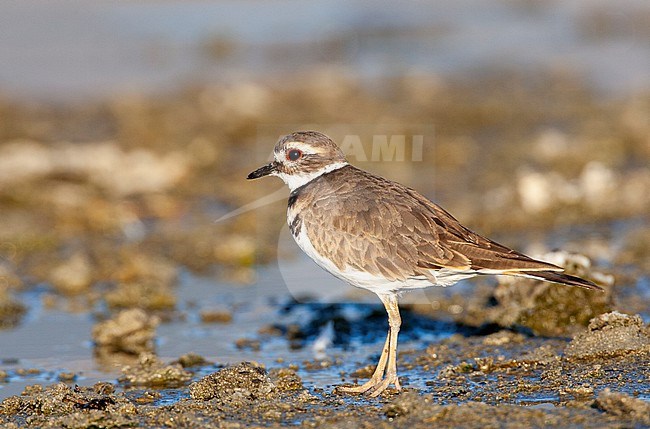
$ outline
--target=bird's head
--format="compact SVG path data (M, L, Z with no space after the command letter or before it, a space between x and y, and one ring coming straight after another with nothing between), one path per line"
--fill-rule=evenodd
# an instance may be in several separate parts
M282 137L276 144L274 150L274 160L270 163L259 168L248 175L247 179L255 179L269 175L278 176L293 190L328 172L342 167L348 164L343 153L331 138L322 133L314 131L298 131Z

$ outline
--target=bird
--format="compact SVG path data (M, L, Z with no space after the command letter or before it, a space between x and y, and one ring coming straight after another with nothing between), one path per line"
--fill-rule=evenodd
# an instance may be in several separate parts
M365 394L376 398L392 384L397 392L401 387L397 373L397 344L401 321L398 299L402 293L410 290L435 286L450 286L461 280L481 275L503 275L525 277L594 290L603 290L593 282L565 273L561 267L532 258L471 231L445 210L413 189L351 165L341 150L331 138L319 131L297 131L280 138L274 146L272 161L248 174L248 180L277 175L289 188L287 221L291 234L300 248L323 269L351 285L374 292L382 302L388 314L389 330L375 371L366 383L349 387L339 386L335 390L348 394Z

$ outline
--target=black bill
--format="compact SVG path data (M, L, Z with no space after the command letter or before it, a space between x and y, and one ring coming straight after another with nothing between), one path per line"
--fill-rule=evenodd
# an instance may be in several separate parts
M247 177L248 180L260 178L274 173L277 172L276 166L275 162L272 162L266 165L265 165L250 173Z

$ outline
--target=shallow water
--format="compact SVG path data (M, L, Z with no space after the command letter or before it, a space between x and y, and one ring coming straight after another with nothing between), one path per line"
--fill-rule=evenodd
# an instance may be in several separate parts
M157 332L157 353L163 360L171 361L188 352L194 352L222 365L251 359L269 366L278 366L278 360L286 360L287 364L313 360L317 357L335 361L344 358L347 364L316 370L302 370L300 374L306 385L323 387L339 381L339 372L353 370L370 355L378 352L385 333L385 316L374 295L367 294L366 301L374 304L352 303L342 304L341 313L352 319L359 319L358 329L343 339L332 338L326 341L325 355L312 349L312 345L323 329L318 328L322 314L317 310L322 304L293 304L292 294L285 284L283 276L291 278L306 278L307 271L326 288L330 285L350 289L315 266L302 255L298 260L282 264L282 272L275 267L259 268L257 283L246 286L230 284L196 276L186 272L181 274L178 291L179 303L178 310L184 317L160 325ZM0 331L0 344L12 346L0 349L1 368L10 373L6 382L0 382L0 398L18 394L29 384L57 382L60 372L73 372L78 375L74 382L80 385L90 385L97 381L113 380L119 376L119 367L107 367L94 359L90 333L95 320L90 312L77 314L43 308L41 301L47 290L44 286L21 297L31 310L18 328ZM311 318L315 320L314 330L301 348L292 348L283 336L262 341L261 350L239 350L234 343L241 338L258 338L257 331L266 326L277 324L303 323ZM432 322L427 327L435 327L434 332L406 333L401 343L402 347L417 347L416 339L434 340L446 337L455 332L454 325ZM199 313L201 309L232 309L233 321L226 324L208 324L200 322ZM380 311L375 323L365 324L362 318L372 311ZM21 374L16 371L27 368L40 370L35 374ZM209 373L214 367L207 367L201 372Z
M385 312L374 295L348 286L323 271L300 252L295 257L281 260L279 264L258 268L257 281L251 285L230 284L210 277L198 277L183 270L179 280L177 317L160 325L157 332L157 354L165 361L171 361L188 352L194 352L217 364L201 368L196 376L205 375L226 364L253 360L272 368L296 363L306 388L330 390L332 386L341 382L341 372L350 373L377 359L387 326ZM100 381L114 381L120 375L119 364L107 365L94 359L90 333L94 322L93 311L74 313L44 308L41 300L49 288L42 286L22 295L30 313L18 327L0 331L0 344L6 345L0 350L1 368L10 375L0 386L0 399L21 393L26 385L38 383L49 384L58 381L60 373L73 372L77 375L74 383L84 386ZM449 321L431 319L408 311L403 311L404 328L400 334L400 350L407 352L404 359L409 362L409 351L421 351L430 344L435 344L455 333L468 333L467 328ZM416 368L401 373L405 385L427 391L436 391L436 374ZM464 282L453 288L428 290L424 293L405 295L405 302L420 303L454 293L472 294L472 282ZM225 324L207 324L200 321L199 312L204 309L223 309L233 312L233 321ZM292 325L300 327L300 335L297 341L288 341L286 336L267 337L258 333L260 329L273 326L283 329ZM555 243L573 239L577 235L598 235L601 227L585 227L577 230L549 233L549 240ZM528 393L514 399L516 403L531 404L560 401L557 395L545 390L532 394ZM188 394L177 389L164 389L156 404L169 404ZM650 290L647 278L641 278L629 294L638 297L648 296ZM260 341L260 350L238 349L235 342L242 338ZM650 386L636 383L630 389L642 399L649 399ZM290 251L289 242L280 239L280 248L285 254ZM543 343L532 337L527 344L532 349ZM650 305L641 312L647 323L650 319ZM313 348L316 342L321 345L320 351ZM24 372L35 368L38 373Z

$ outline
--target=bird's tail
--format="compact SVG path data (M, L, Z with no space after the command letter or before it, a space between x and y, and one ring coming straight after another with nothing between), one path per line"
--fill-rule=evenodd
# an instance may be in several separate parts
M592 290L604 291L601 287L590 281L579 277L559 272L549 271L519 271L510 273L513 275L522 276L565 285L579 287Z

